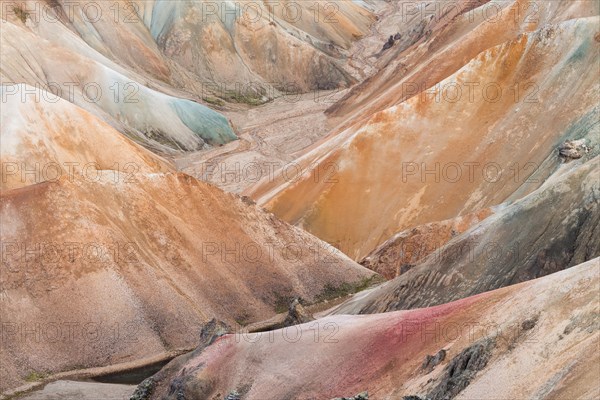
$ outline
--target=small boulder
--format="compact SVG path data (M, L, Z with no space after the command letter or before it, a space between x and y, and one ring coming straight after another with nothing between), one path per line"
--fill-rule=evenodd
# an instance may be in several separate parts
M225 397L225 400L239 400L241 399L241 395L236 391L233 391L226 396L228 397Z
M335 398L331 400L368 400L369 398L368 392L366 391L364 392L362 392L353 397L345 397Z
M560 146L558 150L559 152L559 156L566 162L573 160L582 158L590 149L585 143L584 139L577 140L567 141Z
M141 383L138 386L135 391L130 398L130 400L148 400L152 394L155 386L155 382L152 377L146 379Z
M253 206L256 205L256 202L249 197L247 196L241 196L241 199L245 204Z
M395 41L393 36L390 36L387 41L384 45L382 51L384 51L394 46Z
M533 329L537 323L538 317L534 317L534 318L529 319L522 322L521 326L524 331L527 331Z
M290 304L288 308L288 314L285 319L283 323L283 327L287 327L289 326L296 325L308 322L313 321L314 317L303 307L298 298L294 298Z
M416 264L404 264L402 265L401 265L399 273L400 275L405 273L409 271L416 266L414 265Z
M203 326L200 333L200 347L204 348L208 346L213 343L220 337L224 335L232 332L231 327L225 323L214 318Z
M433 356L429 355L427 355L422 365L422 369L429 373L446 358L446 354L447 354L445 349L441 349L438 353Z

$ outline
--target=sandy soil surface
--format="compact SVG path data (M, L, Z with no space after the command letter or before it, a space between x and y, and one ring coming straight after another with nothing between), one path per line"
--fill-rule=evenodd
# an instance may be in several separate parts
M330 129L324 111L347 92L346 90L334 91L318 91L310 93L284 96L264 105L250 109L227 113L235 128L240 139L220 147L216 147L209 150L183 154L174 158L177 169L200 179L211 183L229 192L240 193L260 181L272 179L276 176L292 179L298 178L304 172L299 170L295 160L311 147L328 135Z
M43 389L18 398L22 400L101 400L128 400L135 390L136 385L102 384L104 383L69 381L57 381L48 384Z

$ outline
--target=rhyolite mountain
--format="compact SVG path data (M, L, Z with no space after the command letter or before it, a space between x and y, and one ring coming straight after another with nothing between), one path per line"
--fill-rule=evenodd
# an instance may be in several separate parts
M137 399L466 399L590 399L600 397L599 340L600 173L600 3L586 0L441 0L424 3L374 0L298 1L121 0L84 5L62 0L0 1L1 162L0 389L7 397L48 385L25 396L41 400L121 396L128 391ZM146 369L180 355L137 388L73 381Z

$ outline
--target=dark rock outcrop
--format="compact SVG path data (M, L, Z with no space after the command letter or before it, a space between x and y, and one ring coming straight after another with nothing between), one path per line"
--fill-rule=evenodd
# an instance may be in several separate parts
M288 310L288 314L285 319L281 327L286 327L300 324L312 321L314 320L314 317L303 307L298 298L295 298L290 304Z
M342 397L331 399L334 400L368 400L369 398L368 392L364 391L366 392L362 392L353 397Z
M382 49L382 51L388 50L389 49L394 46L395 40L393 36L390 36L387 41L384 45Z
M426 399L437 400L448 400L452 399L459 393L468 386L478 372L486 366L490 358L493 349L495 345L494 339L487 338L476 343L468 347L452 359L446 368L439 384L427 395Z
M223 321L219 321L214 318L203 326L200 333L200 342L199 347L204 348L215 342L215 340L224 335L232 332L232 328Z
M559 152L559 156L566 162L573 160L582 158L590 150L586 144L584 140L571 140L567 141L560 146L558 150Z
M471 383L478 371L481 371L487 364L490 358L495 345L495 340L491 338L485 338L464 349L449 362L435 386L428 394L423 397L415 395L408 395L403 397L403 400L450 400L454 398ZM435 358L445 357L446 351L442 350L435 357L431 356L427 356L423 367L428 366L433 362Z
M413 264L402 264L400 268L400 274L406 273L407 272L411 270L415 265Z
M422 369L426 371L426 374L430 372L445 359L446 355L446 350L442 349L440 351L433 356L429 355L427 355L422 365Z
M155 382L152 377L146 379L141 383L138 386L133 394L130 398L130 400L145 400L149 399L153 391L155 386Z
M531 318L522 322L521 327L523 331L527 331L533 329L537 323L538 317L533 317L535 318Z
M202 398L203 394L211 390L211 383L195 380L190 370L188 375L177 375L184 365L191 359L199 355L204 349L212 344L219 338L232 332L231 327L224 322L213 318L201 328L198 347L193 351L177 357L170 362L157 373L140 384L136 389L134 396L130 400L144 400L149 399L152 394L158 395L162 392L162 398L168 400L181 400Z

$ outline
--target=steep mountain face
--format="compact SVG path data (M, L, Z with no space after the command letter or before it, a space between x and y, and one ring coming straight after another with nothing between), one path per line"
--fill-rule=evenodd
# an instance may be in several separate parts
M340 306L335 313L372 313L423 307L440 304L550 274L600 256L600 215L598 204L600 197L600 180L599 159L597 155L591 160L578 165L568 164L540 188L517 202L500 206L496 209L496 213L463 234L456 237L424 259L408 272L389 282Z
M516 39L524 33L533 32L547 25L555 25L564 21L595 16L600 12L600 5L584 0L560 0L551 2L518 0L440 0L429 4L398 2L392 15L388 18L394 22L397 30L402 33L402 37L389 51L382 53L380 58L374 61L378 73L354 87L352 91L344 100L332 105L328 112L333 118L343 118L348 115L354 115L348 122L358 119L366 122L374 113L384 110L429 89L457 71L483 51ZM394 30L388 32L393 35Z
M522 12L517 22L478 20L470 21L470 12L455 18L445 28L432 31L409 49L397 54L398 58L373 79L363 84L362 92L378 97L367 104L348 99L358 110L375 111L366 119L348 112L346 121L327 138L298 160L300 167L315 171L335 166L335 179L315 181L309 173L298 181L271 180L260 183L245 192L284 219L300 226L339 248L354 259L360 260L398 232L419 225L454 218L516 199L536 189L558 166L561 160L547 161L564 141L597 135L598 73L597 62L600 43L598 33L598 5L587 2L544 2L535 24L527 22ZM523 2L502 2L504 19L514 7L523 7ZM406 72L397 68L400 62L406 64ZM390 90L380 85L385 78ZM507 33L498 33L508 27Z
M225 143L237 138L224 116L200 104L186 99L186 95L157 87L151 88L144 77L128 71L96 52L61 24L53 22L50 41L19 22L3 22L2 47L7 61L3 61L0 78L6 89L7 101L24 102L38 102L42 99L48 102L55 102L57 98L62 98L88 111L112 125L116 129L149 148L164 153L168 153L178 150L193 150L202 148L207 144L216 145ZM34 88L33 92L22 91L26 86L13 84L26 84Z
M594 377L600 373L596 348L599 336L597 292L600 288L599 259L547 277L431 308L364 316L332 316L282 330L251 334L230 334L217 338L218 332L194 353L175 359L149 382L154 389L151 399L194 399L223 398L235 392L247 399L329 399L368 391L369 398L418 399L455 399L572 398L596 398L600 393Z
M278 220L258 209L188 176L179 174L117 175L111 173L95 182L63 179L13 190L2 195L3 291L2 320L16 330L3 341L2 370L3 389L13 386L33 371L57 372L82 366L89 367L149 356L162 351L195 346L197 327L215 316L233 323L244 323L270 318L282 301L294 296L312 301L325 290L326 285L338 286L346 282L359 282L373 274L315 238ZM93 340L81 333L88 323L101 331ZM31 329L38 335L56 335L47 340L35 340L27 334ZM66 330L72 322L75 334L71 341L65 339ZM109 334L113 328L121 330L120 336Z
M93 115L65 100L50 102L40 99L39 103L10 101L2 106L2 192L0 198L2 261L0 278L3 332L0 374L1 390L19 386L32 376L132 361L179 349L192 348L197 344L197 329L215 316L233 325L269 319L293 296L312 303L328 290L345 285L359 285L375 274L311 235L281 221L249 201L175 171L169 163L136 144Z
M135 140L154 150L165 153L203 149L207 145L221 145L237 138L225 117L198 102L215 105L224 104L219 98L241 103L263 102L284 92L299 92L348 86L354 79L341 62L351 43L365 33L374 18L370 11L352 1L338 1L332 10L327 2L297 3L271 9L268 2L150 1L95 2L89 6L65 1L48 1L3 2L2 16L3 24L2 47L5 58L0 73L2 83L24 83L60 96L95 114ZM317 28L314 19L327 21ZM285 80L291 76L297 77L297 81Z
M180 2L158 1L144 4L144 22L161 50L166 56L202 78L222 84L253 82L263 89L270 86L283 91L295 88L301 91L320 89L330 89L348 85L354 80L336 61L350 46L351 42L365 33L373 19L368 10L351 1L341 1L334 4L325 1L311 2L285 2L281 3L264 1L216 2L202 0L194 2Z

